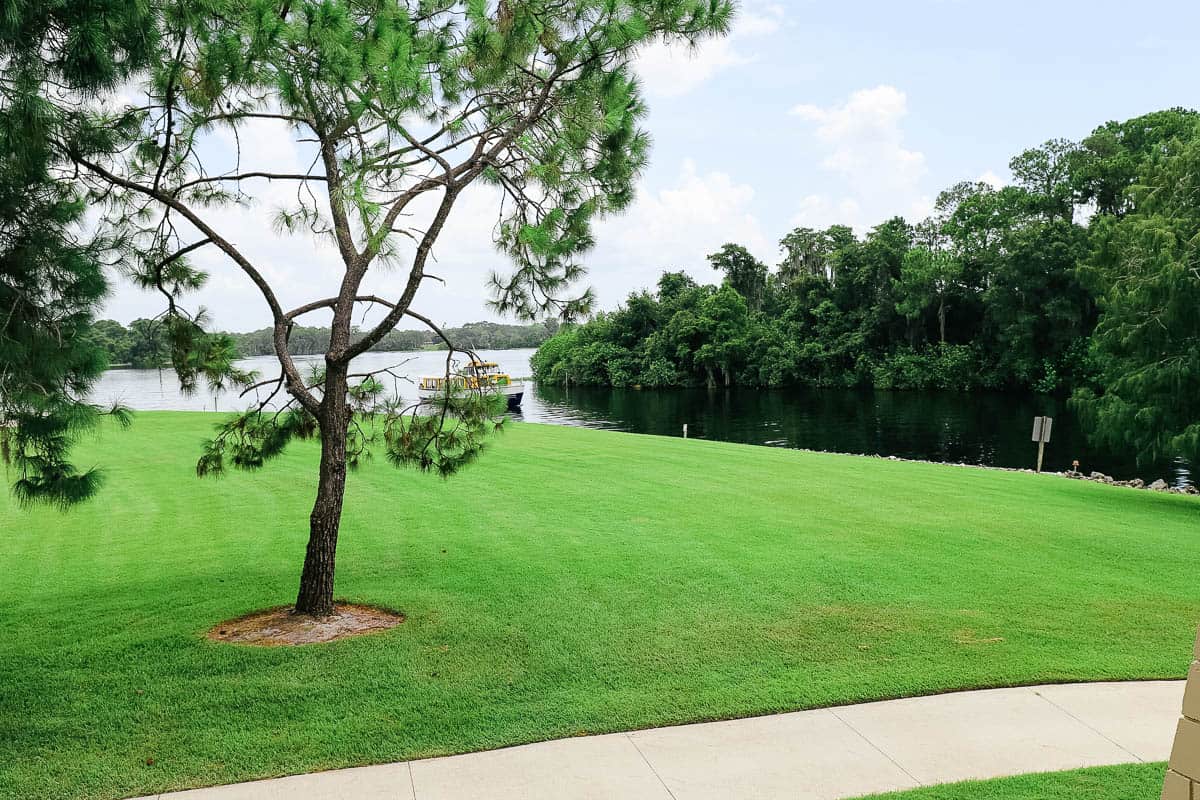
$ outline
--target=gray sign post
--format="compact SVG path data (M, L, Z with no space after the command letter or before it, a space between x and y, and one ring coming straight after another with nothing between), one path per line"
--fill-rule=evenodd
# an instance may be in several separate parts
M1038 444L1037 465L1036 470L1040 473L1043 461L1044 447L1046 443L1050 441L1051 431L1053 420L1051 417L1038 416L1034 418L1032 437L1032 441L1037 442Z

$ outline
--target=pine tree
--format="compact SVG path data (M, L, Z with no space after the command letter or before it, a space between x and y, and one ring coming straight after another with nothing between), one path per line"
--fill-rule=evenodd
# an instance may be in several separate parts
M101 476L95 469L81 472L68 460L71 443L79 432L94 425L103 411L85 401L87 391L106 365L102 350L87 333L107 286L102 264L103 244L83 238L80 232L85 200L73 182L59 179L66 158L54 144L68 126L84 134L88 125L75 117L85 105L145 64L154 49L154 18L142 4L116 0L99 0L89 3L53 2L5 3L0 18L0 236L0 453L19 473L14 488L19 499L70 505L94 494Z
M591 246L591 222L629 205L649 142L637 124L646 111L630 64L639 47L662 38L692 43L727 30L732 10L729 0L601 0L399 3L394 0L307 0L288 2L211 0L164 7L153 69L137 87L140 105L111 114L83 113L78 129L65 131L59 141L103 211L103 235L130 278L165 297L173 363L183 381L250 383L250 376L233 371L228 344L205 332L204 316L186 309L186 296L204 281L189 258L202 247L217 252L253 284L271 319L279 375L251 384L261 400L225 424L200 457L197 472L217 475L228 466L257 469L296 439L318 435L322 447L317 489L296 611L320 616L332 612L335 558L347 469L378 447L390 461L448 475L476 458L495 422L486 397L446 397L434 416L383 395L377 373L352 373L350 363L409 317L442 332L412 307L439 238L462 193L474 184L489 184L503 199L495 242L515 265L511 274L491 278L495 308L528 318L553 312L569 320L590 308L591 296L563 297L584 273L578 256ZM325 239L337 254L339 279L328 293L288 309L263 268L222 231L213 209L252 200L267 180L295 185L296 204L278 211L281 232ZM285 126L313 165L300 173L281 173L264 164L206 162L207 144L222 131L244 136L263 123ZM288 351L292 327L314 311L332 316L323 369L304 375ZM403 263L408 268L403 290L389 298L368 292L368 274ZM382 318L357 336L353 327L369 308Z

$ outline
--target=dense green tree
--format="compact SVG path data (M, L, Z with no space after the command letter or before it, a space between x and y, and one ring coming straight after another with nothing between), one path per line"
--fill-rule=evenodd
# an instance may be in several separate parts
M989 184L981 182L961 182L940 193L936 203L941 232L948 240L959 258L978 265L979 270L986 271L988 261L999 252L999 239L1030 211L1027 191L1014 187L995 188Z
M1085 275L1098 289L1102 314L1093 337L1101 370L1100 389L1082 388L1074 399L1095 436L1115 448L1129 448L1150 459L1179 454L1200 459L1200 154L1200 139L1195 132L1186 141L1174 137L1146 168L1136 170L1140 178L1129 192L1128 205L1122 217L1105 220L1098 247L1084 267Z
M1090 299L1078 279L1076 270L1079 260L1086 254L1087 234L1082 228L1057 218L1022 226L1009 233L1003 241L1003 251L984 296L986 312L985 329L993 344L996 369L1004 386L1032 386L1044 392L1059 389L1060 371L1075 367L1064 363L1076 341L1090 333L1093 323Z
M897 217L878 225L861 241L846 242L836 251L840 278L836 286L840 306L853 314L857 320L863 342L873 347L904 339L907 328L906 322L897 309L896 289L905 255L913 243L913 229L904 219Z
M156 320L144 319L137 319L130 324L126 341L128 362L133 366L139 368L161 368L170 365L170 347L165 326Z
M1036 210L1051 218L1073 221L1076 198L1072 178L1073 171L1081 157L1080 145L1065 139L1051 139L1037 147L1026 150L1011 160L1009 166L1017 185L1026 190Z
M105 319L94 322L88 332L88 336L96 346L106 354L108 364L113 365L129 364L130 360L130 331L118 321Z
M693 352L694 361L705 370L707 384L711 387L715 385L714 372L719 370L725 386L732 385L734 375L745 352L749 330L748 302L731 285L727 284L703 300L692 320L690 335L695 345Z
M511 325L485 321L469 323L459 327L446 327L442 331L456 349L476 350L536 347L552 333L553 325L548 326L546 322L523 325ZM371 347L371 351L413 351L429 348L440 349L448 346L438 335L428 330L395 329L389 332ZM294 355L323 354L331 332L325 327L294 326L288 340L288 351ZM273 327L245 333L230 333L239 353L245 356L275 355ZM350 335L353 342L366 333L356 326Z
M697 287L696 281L683 271L664 272L657 282L658 290L658 297L665 302L672 302L681 297L684 293Z
M767 283L768 267L756 259L744 246L733 244L724 244L720 250L708 256L708 260L713 269L724 273L726 281L743 297L750 310L757 311L762 307Z
M1072 180L1078 201L1082 203L1094 203L1098 215L1120 216L1132 208L1132 198L1126 193L1144 174L1143 167L1154 157L1162 154L1174 139L1186 140L1194 137L1200 114L1192 110L1173 108L1144 115L1122 122L1107 122L1082 141L1082 150L1073 170Z
M800 227L794 229L780 240L780 248L784 257L778 267L778 275L783 283L789 283L804 275L813 275L833 279L830 258L835 246L834 240L829 231L818 231L808 228Z
M910 321L921 321L930 307L936 309L939 342L946 343L946 317L950 295L958 284L962 273L962 264L949 253L943 250L926 247L915 247L905 252L901 266L901 273L896 286L897 310Z

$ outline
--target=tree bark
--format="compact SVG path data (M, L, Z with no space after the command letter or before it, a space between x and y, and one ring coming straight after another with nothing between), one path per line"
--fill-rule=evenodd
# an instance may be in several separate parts
M318 417L322 447L317 495L310 517L310 534L295 609L295 613L323 617L334 613L334 589L335 559L347 474L347 432L350 419L346 396L346 366L327 362L327 371L324 395Z
M939 298L938 318L939 324L940 341L943 345L946 340L946 308L944 295Z

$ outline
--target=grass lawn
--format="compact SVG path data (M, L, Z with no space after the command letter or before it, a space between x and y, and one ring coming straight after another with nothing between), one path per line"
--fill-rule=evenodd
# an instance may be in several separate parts
M82 449L82 463L103 463L109 478L100 498L70 513L18 509L7 495L0 502L0 798L115 797L321 769L473 750L549 738L979 687L1093 679L1178 678L1184 675L1200 610L1200 501L1033 475L533 425L512 426L477 465L448 481L374 462L351 476L339 552L338 596L403 610L409 620L389 633L303 648L255 648L207 642L202 633L221 620L295 598L319 451L303 442L261 472L201 480L192 474L200 442L218 418L198 413L141 413L130 432L108 431Z
M1064 772L1028 775L995 780L967 782L874 796L862 800L1080 800L1158 800L1162 791L1165 763L1153 764L1133 764Z

